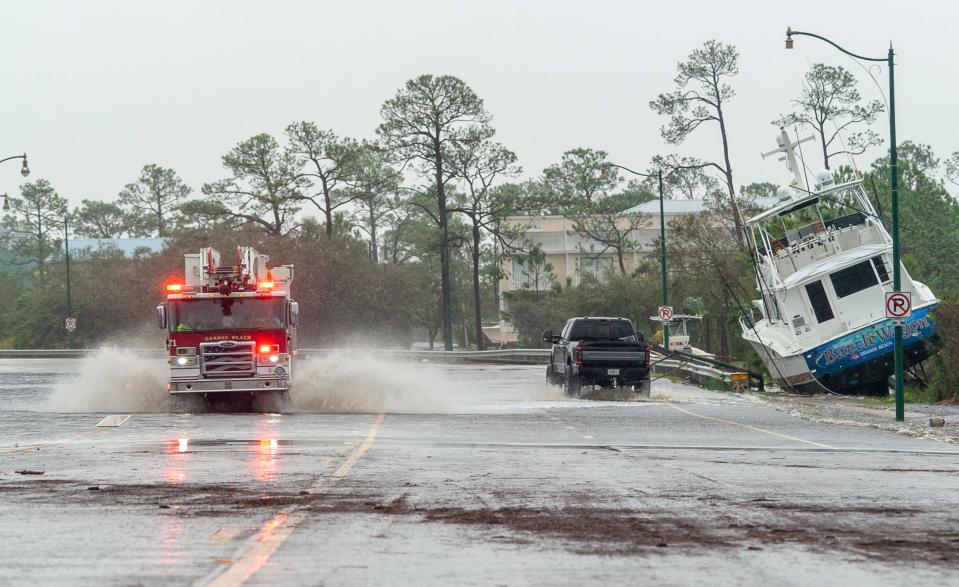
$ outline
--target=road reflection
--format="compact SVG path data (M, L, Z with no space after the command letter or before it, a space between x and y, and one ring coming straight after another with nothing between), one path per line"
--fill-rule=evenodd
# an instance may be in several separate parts
M173 571L178 571L184 557L184 550L181 541L181 535L183 531L183 524L181 520L174 516L162 516L162 522L161 531L157 553L157 563L168 572Z
M280 420L276 415L266 415L257 420L256 427L258 442L254 445L252 465L252 472L255 480L263 482L272 482L276 480L278 464L277 462L278 450L277 432L274 424Z
M187 477L186 472L186 468L189 451L189 438L180 438L167 441L166 450L166 457L162 472L164 480L169 484L179 484L185 482Z

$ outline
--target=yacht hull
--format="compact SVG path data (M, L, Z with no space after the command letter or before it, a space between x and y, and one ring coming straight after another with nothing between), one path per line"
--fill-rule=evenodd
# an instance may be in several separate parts
M802 393L818 393L829 392L852 395L888 395L888 379L894 372L894 327L891 320L883 319L874 323L796 354L783 356L756 340L748 340L763 360L770 373L780 386ZM932 304L916 310L903 326L904 367L907 368L924 360L934 353L939 344L935 323L930 313L936 307Z

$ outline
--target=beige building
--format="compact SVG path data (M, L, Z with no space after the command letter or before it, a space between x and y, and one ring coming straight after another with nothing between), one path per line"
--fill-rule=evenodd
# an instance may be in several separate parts
M551 215L547 216L512 216L505 219L505 224L522 228L524 234L520 241L528 241L543 251L546 263L553 269L551 277L542 268L532 267L520 255L503 257L501 266L503 277L500 283L500 293L527 290L547 290L550 286L550 279L562 284L569 282L575 285L581 282L584 275L591 275L601 282L620 269L615 250L605 250L602 244L577 234L573 229L573 220L563 216ZM658 255L657 239L660 235L659 200L654 200L628 209L627 213L642 215L643 219L639 227L630 232L629 238L638 245L636 249L625 254L624 261L626 272L631 273L644 258ZM704 200L664 200L664 213L667 230L670 221L679 216L702 212L705 208ZM509 310L507 297L500 295L500 310ZM621 226L627 227L631 221L624 217Z
M551 265L551 276L541 268L531 267L518 256L504 256L501 262L502 278L500 282L499 308L501 312L509 311L509 299L503 293L519 291L549 290L552 281L565 285L568 281L575 285L580 283L584 275L592 275L601 282L619 270L617 254L614 250L607 250L598 242L582 237L573 230L573 220L563 216L552 215L548 216L512 216L505 219L504 224L522 228L523 235L517 241L531 243L543 251L545 259L542 265ZM625 212L642 215L642 221L629 237L637 245L636 249L625 254L624 263L627 274L631 273L643 259L651 258L658 263L660 227L659 199L630 208ZM679 217L707 211L706 201L699 199L669 199L664 201L664 215L668 242L670 222ZM486 327L492 334L493 330L501 343L516 343L517 335L510 323L505 320L496 325ZM776 204L776 198L755 198L749 205L759 210ZM630 226L624 217L622 227Z

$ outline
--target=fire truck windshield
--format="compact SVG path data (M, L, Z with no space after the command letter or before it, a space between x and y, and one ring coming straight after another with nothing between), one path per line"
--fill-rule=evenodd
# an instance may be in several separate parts
M225 299L207 299L179 300L171 302L171 329L178 332L191 331L244 330L257 329L282 329L286 327L285 312L285 300L281 298L229 298Z

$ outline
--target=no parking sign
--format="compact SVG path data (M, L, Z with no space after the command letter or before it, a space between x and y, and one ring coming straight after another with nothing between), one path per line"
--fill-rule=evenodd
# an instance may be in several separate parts
M886 317L895 320L901 320L910 317L912 312L911 296L911 292L900 292L887 292L885 302Z

